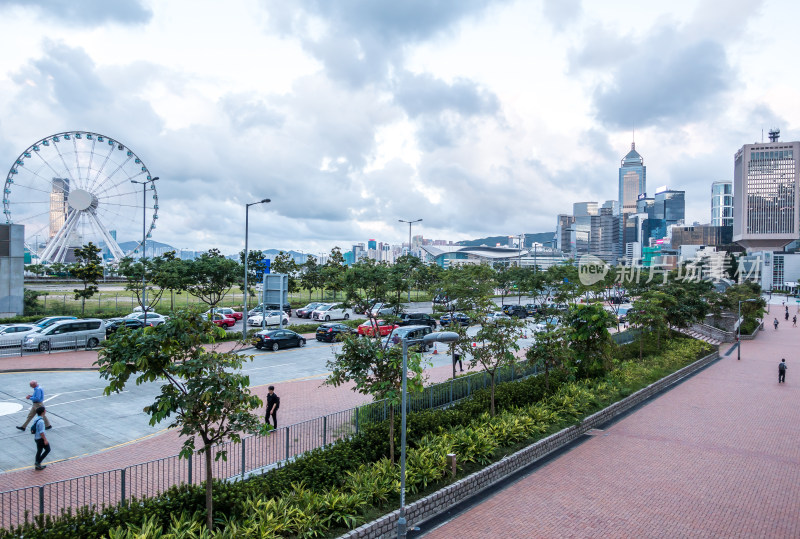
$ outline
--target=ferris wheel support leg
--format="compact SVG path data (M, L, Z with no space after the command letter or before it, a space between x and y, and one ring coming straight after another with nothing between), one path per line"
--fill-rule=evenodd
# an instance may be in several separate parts
M77 225L80 220L80 216L79 212L72 212L68 219L68 223L65 224L65 232L59 245L58 246L58 250L56 256L56 261L61 263L65 262L66 256L68 251L70 238Z
M95 224L100 231L105 241L107 246L115 260L120 261L124 256L124 254L119 246L99 219L94 212L89 212L88 216Z
M41 259L52 262L61 262L65 253L65 245L68 241L68 237L77 221L77 212L71 212L63 225L56 234L47 244L41 255Z

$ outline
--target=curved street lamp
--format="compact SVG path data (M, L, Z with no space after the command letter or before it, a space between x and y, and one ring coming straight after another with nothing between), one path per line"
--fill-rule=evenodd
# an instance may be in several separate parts
M247 337L248 310L247 301L249 293L248 290L248 244L249 222L249 207L258 204L271 203L270 199L266 198L259 201L251 203L246 203L246 216L245 239L244 262L244 280L243 321L242 340L245 341Z

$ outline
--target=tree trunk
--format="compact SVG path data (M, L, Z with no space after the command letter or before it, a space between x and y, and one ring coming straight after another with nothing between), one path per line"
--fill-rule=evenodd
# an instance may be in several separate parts
M639 356L640 362L642 359L642 351L643 343L644 333L643 331L640 335L639 340L640 347L639 348Z
M389 439L390 461L394 464L394 409L392 403L389 406L389 417L390 421L389 434Z
M213 497L212 493L213 481L213 476L211 452L211 447L207 444L205 448L206 478L205 492L206 504L206 513L207 511L206 522L209 532L213 530Z
M549 393L549 361L545 360L544 364L545 368L545 388L546 394Z
M491 386L491 391L490 410L490 414L493 418L495 415L495 371L490 372Z
M82 316L84 315L85 307L85 297L82 297L82 307L81 312Z

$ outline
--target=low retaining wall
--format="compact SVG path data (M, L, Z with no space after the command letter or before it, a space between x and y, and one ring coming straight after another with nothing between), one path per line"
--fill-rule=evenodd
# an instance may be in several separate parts
M760 330L763 330L763 324L764 326L763 320L750 335L742 335L740 336L740 340L751 340L755 339L757 335Z
M569 427L537 442L491 465L406 506L406 513L409 529L483 490L513 473L581 437L588 431L613 419L715 361L720 357L717 351L703 358L584 419L580 424ZM366 524L341 536L343 538L366 538L395 537L399 513L399 509L376 520Z
M730 343L735 342L736 338L735 332L725 330L702 323L694 323L690 329L708 338L725 343Z

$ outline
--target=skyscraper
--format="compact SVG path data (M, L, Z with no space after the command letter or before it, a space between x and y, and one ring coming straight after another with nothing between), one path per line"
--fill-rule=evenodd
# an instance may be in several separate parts
M70 182L69 178L52 178L50 198L49 223L49 237L52 239L65 224L68 212L68 198L70 190Z
M798 179L800 175L800 142L778 142L780 130L771 130L769 143L746 144L736 152L734 160L734 205L733 220L734 232L733 241L737 242L749 252L762 250L771 251L779 250L792 241L800 238L800 210L798 206Z
M726 180L713 182L711 192L711 226L733 226L733 207L734 203L733 190L733 182Z
M619 171L619 208L621 214L632 213L636 213L636 206L639 195L646 193L646 166L644 166L642 156L635 150L635 142L631 142L631 151L622 159Z

